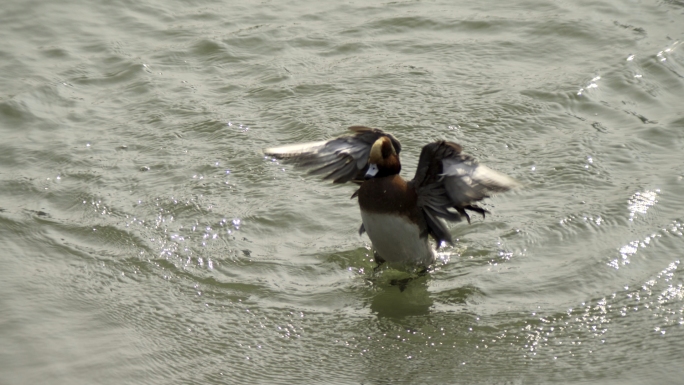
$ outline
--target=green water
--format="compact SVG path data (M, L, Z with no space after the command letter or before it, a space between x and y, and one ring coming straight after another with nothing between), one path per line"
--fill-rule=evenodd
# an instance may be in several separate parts
M684 245L684 5L681 1L349 2L89 1L52 2L8 0L0 8L0 374L0 384L249 384L290 383L373 384L683 383L684 279L681 267ZM335 186L262 156L261 148L287 143L320 140L340 135L351 124L385 128L402 142L403 176L411 179L422 144L438 139L454 140L484 163L519 180L525 188L487 201L488 217L450 226L457 245L441 249L434 273L411 283L404 293L388 283L397 272L372 273L369 239L357 235L360 218L351 186Z

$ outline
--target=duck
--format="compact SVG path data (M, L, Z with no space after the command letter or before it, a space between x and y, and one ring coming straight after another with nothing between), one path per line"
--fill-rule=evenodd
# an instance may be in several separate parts
M515 179L482 165L473 157L462 152L462 146L451 141L440 140L427 144L422 148L414 178L406 181L400 174L402 167L400 160L401 144L393 135L379 129L362 126L351 126L351 134L323 141L285 145L263 149L263 153L268 157L289 162L298 167L308 169L309 174L322 176L322 180L332 180L334 184L353 183L360 187L350 197L358 199L362 224L358 231L360 236L366 233L371 242L377 270L383 263L393 268L424 273L434 264L436 256L428 238L433 238L437 248L454 244L452 236L444 221L459 222L465 218L470 224L470 211L484 216L489 212L476 204L492 194L508 191L520 185Z

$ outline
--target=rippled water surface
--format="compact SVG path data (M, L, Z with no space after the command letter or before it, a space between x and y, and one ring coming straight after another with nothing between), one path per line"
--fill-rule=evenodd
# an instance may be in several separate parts
M0 384L440 383L682 383L684 342L684 67L684 2L661 1L361 2L78 1L55 2L8 0L0 8L0 336ZM262 147L335 137L352 125L367 125L391 131L403 144L404 177L411 178L422 145L440 138L456 141L484 163L519 180L525 188L488 200L488 217L450 226L457 245L441 249L434 273L412 282L403 293L389 281L399 273L387 269L373 275L369 239L357 235L360 218L351 186L331 185L261 155Z

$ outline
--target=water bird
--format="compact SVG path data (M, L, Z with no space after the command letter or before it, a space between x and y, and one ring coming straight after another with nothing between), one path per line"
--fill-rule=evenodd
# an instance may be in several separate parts
M292 162L299 167L308 168L310 174L323 175L323 179L339 183L351 182L360 185L351 198L358 198L362 222L358 235L366 233L371 240L377 268L384 263L393 268L426 273L435 260L435 253L428 240L430 235L436 242L438 247L447 243L453 245L453 239L442 219L455 222L465 219L470 223L469 211L481 214L483 218L488 211L475 204L494 193L505 192L519 185L514 179L480 164L471 156L463 153L460 145L452 142L441 140L425 145L422 149L414 178L408 181L400 176L401 166L399 156L402 149L400 142L392 135L381 130L362 126L351 126L352 134L341 136L331 140L287 145L263 149L263 153L268 156Z

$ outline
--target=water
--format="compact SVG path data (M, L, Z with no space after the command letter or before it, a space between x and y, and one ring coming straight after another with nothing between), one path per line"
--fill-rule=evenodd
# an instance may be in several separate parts
M0 383L101 384L238 383L681 383L684 333L684 280L681 264L684 241L684 107L684 5L680 1L484 2L329 2L105 1L33 2L5 0L0 17L0 283ZM350 186L333 186L263 157L260 148L286 143L319 140L340 135L350 125L367 125L388 130L403 142L404 177L412 177L421 146L440 137L458 142L484 163L521 181L524 189L488 200L489 217L451 226L457 245L442 249L435 273L411 283L404 293L388 283L396 271L372 276L368 239L356 234L361 219Z

